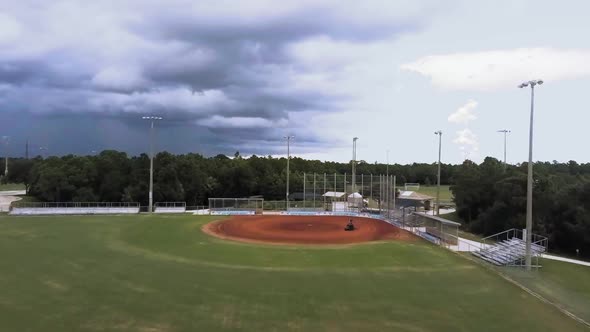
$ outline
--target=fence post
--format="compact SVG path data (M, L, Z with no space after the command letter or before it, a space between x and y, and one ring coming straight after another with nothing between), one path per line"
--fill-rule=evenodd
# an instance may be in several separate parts
M393 210L396 211L396 196L397 192L396 187L396 175L394 175L393 178Z
M334 173L334 192L338 191L337 190L337 175L338 174Z
M303 208L305 208L305 204L306 188L306 174L304 171L303 184Z
M370 196L372 200L374 200L373 195L373 175L371 172L370 177Z
M313 207L315 210L316 206L316 174L314 171L313 186Z
M324 188L323 193L324 191L323 196L323 208L325 211L326 207L326 195L325 197L326 189L326 173L324 173Z

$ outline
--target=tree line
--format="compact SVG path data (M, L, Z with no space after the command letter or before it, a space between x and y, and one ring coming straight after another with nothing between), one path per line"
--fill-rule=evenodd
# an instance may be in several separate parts
M2 180L6 182L25 183L28 194L42 201L125 202L137 202L147 206L149 181L149 155L129 156L123 152L108 150L93 156L82 156L68 155L61 157L22 159L9 159L9 175ZM246 197L260 195L267 200L284 200L286 185L286 158L253 156L243 159L238 152L231 158L224 155L209 157L197 154L174 155L167 152L160 152L154 157L154 201L184 201L190 206L206 205L209 197ZM385 174L387 170L396 175L398 183L415 182L426 184L436 184L437 164L416 163L409 165L368 163L360 160L356 167L356 174ZM290 192L301 192L303 188L303 173L338 174L351 173L351 163L326 162L291 157L290 162ZM441 183L450 184L457 165L441 164Z
M579 164L574 161L566 163L556 163L540 162L534 164L533 191L533 232L549 237L550 250L576 256L576 248L582 257L590 257L590 164ZM484 235L491 235L512 228L525 229L527 181L528 164L524 163L516 166L509 165L505 168L500 161L488 157L479 165L467 160L455 171L451 188L453 193L458 215L463 222L461 229Z

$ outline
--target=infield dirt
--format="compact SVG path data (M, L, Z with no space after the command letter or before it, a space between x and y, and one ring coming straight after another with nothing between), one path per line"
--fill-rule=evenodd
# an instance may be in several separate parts
M280 244L311 244L315 245L330 244L348 244L375 241L393 240L400 241L414 241L418 240L413 234L380 220L376 219L357 217L352 218L355 227L355 231L343 231L351 217L339 216L236 216L228 219L217 221L205 225L201 228L207 234L221 238L245 242Z

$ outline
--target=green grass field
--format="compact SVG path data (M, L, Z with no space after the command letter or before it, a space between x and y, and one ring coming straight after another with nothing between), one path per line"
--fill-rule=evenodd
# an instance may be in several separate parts
M441 185L440 190L440 198L441 202L451 202L453 197L452 193L450 190L450 186L448 185ZM436 197L437 187L436 185L432 186L421 185L419 190L415 191L432 197Z
M5 184L0 184L0 191L8 191L21 190L25 190L25 186L24 184L14 183L7 183Z
M200 231L201 226L214 217L140 215L132 217L0 217L0 326L5 331L358 331L587 331L583 326L504 280L495 273L455 254L421 241L412 243L386 242L351 246L309 247L264 246L230 242L209 237Z
M501 268L500 270L530 289L541 295L550 301L558 303L566 309L586 321L590 321L590 267L546 259L539 260L543 268L535 270L531 273L527 273L521 269L513 269Z

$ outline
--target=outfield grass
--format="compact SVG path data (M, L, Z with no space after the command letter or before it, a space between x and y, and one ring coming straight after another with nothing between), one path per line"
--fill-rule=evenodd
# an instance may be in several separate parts
M546 259L541 259L539 264L544 267L532 271L532 273L527 273L519 268L501 268L500 270L530 289L540 294L547 299L560 304L567 310L573 313L586 321L590 321L590 267L552 260Z
M453 198L452 192L450 190L450 186L448 185L441 185L440 188L440 198L441 202L451 202ZM437 187L436 185L432 186L420 185L420 189L415 191L432 197L436 197Z
M389 242L350 246L304 247L265 246L230 242L207 236L199 228L213 217L140 215L132 217L0 217L0 326L6 331L373 331L585 331L584 327L502 279L492 272L457 255L421 241L412 243Z
M26 189L24 184L14 183L7 183L5 184L0 184L0 191L9 191L20 190L24 190Z

